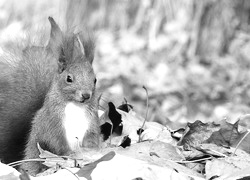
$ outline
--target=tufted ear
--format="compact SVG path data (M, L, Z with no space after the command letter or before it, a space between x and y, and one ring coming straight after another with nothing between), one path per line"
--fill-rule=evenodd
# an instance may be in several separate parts
M52 17L47 18L49 19L51 26L51 30L49 42L47 46L47 48L51 50L54 55L58 55L56 54L61 53L61 48L63 41L62 43L63 39L63 35L61 30L55 21Z
M76 56L81 55L85 57L84 60L89 61L91 65L92 64L94 57L94 43L93 39L92 39L88 36L84 37L83 34L79 33L74 35L74 44L73 57L78 57Z
M78 56L85 57L85 54L84 47L80 39L78 34L74 34L73 41L73 59L77 58Z
M64 51L62 47L60 50L60 52L58 60L58 73L60 74L66 69L67 65L66 57Z

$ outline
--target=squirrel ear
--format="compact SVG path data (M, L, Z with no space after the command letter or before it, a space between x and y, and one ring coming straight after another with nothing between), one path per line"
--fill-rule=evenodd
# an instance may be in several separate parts
M73 56L79 55L76 53L80 53L85 56L86 60L90 62L90 64L92 64L94 56L93 53L94 55L94 42L89 38L91 37L84 37L79 35L81 34L76 34L74 40L74 51Z
M73 47L73 57L77 57L79 54L83 56L84 58L85 54L84 47L80 39L78 34L76 34L75 36L74 34L73 42L74 46Z
M64 70L65 70L67 65L66 58L63 48L61 48L61 49L58 61L58 71L60 75Z
M77 40L78 47L83 55L85 55L85 51L82 43L79 37L79 35L76 36L76 42Z
M58 53L60 49L59 48L61 47L62 41L62 32L61 30L55 21L52 17L49 17L48 19L50 22L51 26L51 30L49 42L47 46L48 48L52 50L53 53Z

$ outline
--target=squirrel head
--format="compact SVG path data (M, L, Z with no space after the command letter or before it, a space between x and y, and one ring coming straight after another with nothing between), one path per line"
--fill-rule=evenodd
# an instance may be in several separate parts
M94 97L96 82L96 77L94 71L92 67L92 63L94 58L94 43L90 36L82 33L76 33L78 34L70 33L63 33L59 27L56 23L53 18L49 17L49 19L51 26L51 30L50 39L47 48L52 54L57 61L58 67L54 82L56 87L56 92L67 102L84 103L90 102Z

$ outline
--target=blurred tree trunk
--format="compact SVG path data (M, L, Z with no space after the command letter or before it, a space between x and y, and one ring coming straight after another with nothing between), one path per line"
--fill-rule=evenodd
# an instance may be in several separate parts
M195 30L194 41L195 45L193 47L193 51L194 55L197 55L202 58L220 55L221 56L227 53L231 41L235 34L236 29L238 25L234 8L233 0L218 0L220 1L212 0L202 0L204 1L194 0L194 7L195 13L194 15L195 19L194 32Z
M244 30L245 31L250 32L249 24L250 22L250 1L248 0L238 0L233 2L235 3L234 5L235 13L238 18L239 22L240 29Z

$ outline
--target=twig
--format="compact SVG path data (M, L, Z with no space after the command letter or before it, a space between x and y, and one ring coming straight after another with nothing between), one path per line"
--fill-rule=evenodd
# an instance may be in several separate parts
M98 106L99 106L101 110L105 111L105 108L99 104Z
M31 180L30 177L26 171L21 168L20 171L21 175L19 176L20 180Z
M146 92L147 100L146 104L147 102L146 107L146 113L144 121L140 129L139 130L139 142L141 142L141 136L142 132L141 131L144 127L145 123L147 120L149 105L149 100L148 91L146 87L144 85L143 88Z
M111 138L113 129L113 123L111 121L111 125L110 136L110 146L111 144L112 136Z
M105 102L106 103L110 102L105 98L107 97L102 96L104 95L102 93L99 99Z
M63 169L64 169L68 171L73 175L79 180L81 179L74 173L69 169L65 167L59 166Z
M40 162L44 162L47 160L45 159L25 159L27 160L22 160L13 162L6 165L14 167L19 165L23 163L24 162L36 162L36 161Z
M228 156L224 154L219 152L212 149L209 150L211 151L218 154L219 155L224 157L228 157Z
M127 106L127 103L128 105L127 100L124 96L124 101Z
M233 157L235 155L236 151L237 150L239 146L242 142L248 135L250 133L249 129L247 132L239 142L236 147L233 153Z
M212 159L214 157L207 157L209 158L204 158L190 161L174 161L172 162L185 164L188 163L192 163L201 161L208 160Z
M14 167L26 162L37 162L35 161L39 162L52 161L56 162L61 160L53 160L53 158L55 159L62 158L63 160L67 159L76 160L76 159L69 156L53 156L49 157L49 156L43 159L43 158L32 159L28 159L17 161L7 164L9 166L10 166Z

